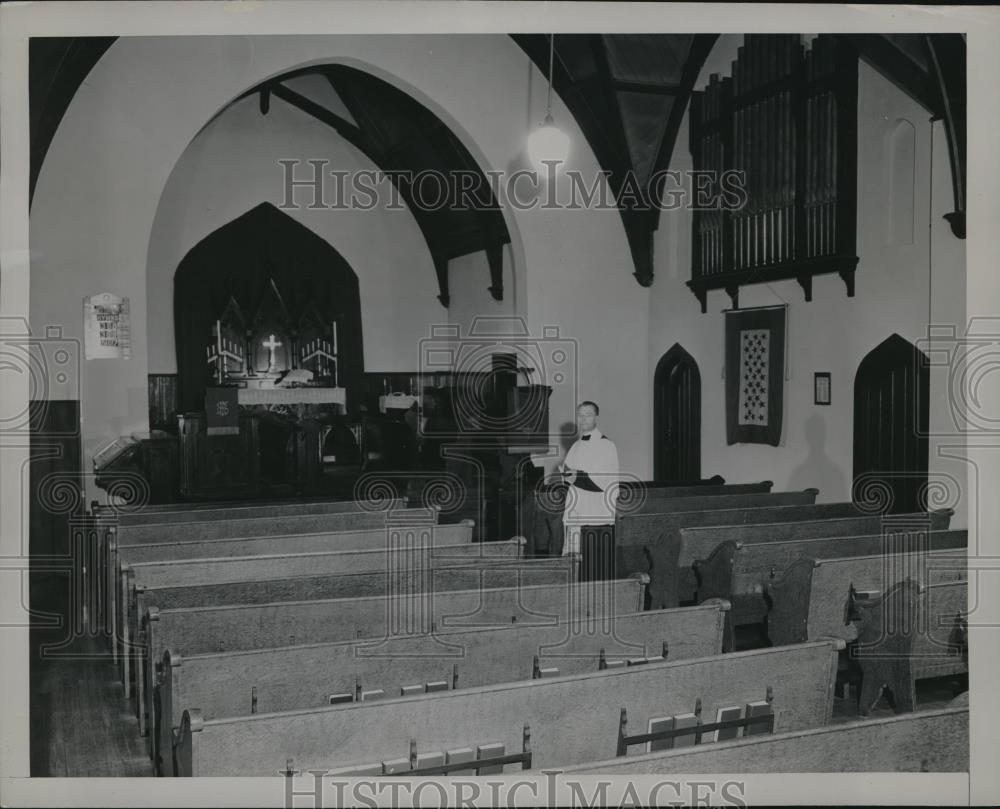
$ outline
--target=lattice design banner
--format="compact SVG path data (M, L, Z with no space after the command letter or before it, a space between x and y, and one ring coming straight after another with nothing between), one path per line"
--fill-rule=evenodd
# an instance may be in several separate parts
M780 441L784 374L785 306L726 312L726 379L727 443L764 443L777 446Z
M769 344L770 333L766 328L740 331L740 376L738 417L740 425L766 425L768 421L768 388Z

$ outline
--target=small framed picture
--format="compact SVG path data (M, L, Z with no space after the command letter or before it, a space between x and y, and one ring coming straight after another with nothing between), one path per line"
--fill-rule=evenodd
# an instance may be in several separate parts
M814 404L819 405L831 405L831 372L815 372L814 377Z

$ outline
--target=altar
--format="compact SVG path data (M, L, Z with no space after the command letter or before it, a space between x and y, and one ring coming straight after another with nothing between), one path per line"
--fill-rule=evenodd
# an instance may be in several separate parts
M342 387L314 387L310 386L294 387L278 387L271 385L270 386L240 387L237 393L237 402L241 407L246 406L286 407L312 405L336 405L339 413L343 414L346 410L346 389Z

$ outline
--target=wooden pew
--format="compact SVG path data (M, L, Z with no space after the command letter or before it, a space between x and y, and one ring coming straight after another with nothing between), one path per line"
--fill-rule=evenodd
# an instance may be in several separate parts
M410 522L437 523L438 509L403 509L399 511L387 511L376 503L366 508L357 503L355 510L331 513L303 513L266 517L262 516L180 522L175 521L178 515L173 515L169 521L134 525L99 524L99 545L103 568L101 575L106 584L103 589L107 600L105 611L109 618L109 630L113 639L119 640L123 628L121 566L117 552L118 547L178 540L195 541L210 541L214 539L259 537L378 528L384 526L387 520L404 519ZM117 660L119 643L112 643L112 650Z
M954 512L951 508L934 511L892 515L859 515L835 518L802 519L781 523L700 527L684 527L678 532L681 540L678 563L682 567L686 567L699 560L706 560L718 546L727 541L747 545L755 543L803 539L814 537L841 537L882 534L888 531L897 534L947 530Z
M430 597L421 592L397 593L389 603L385 595L355 598L162 608L149 606L142 625L150 658L157 662L168 647L183 649L185 654L249 650L311 642L329 642L361 637L384 637L406 631L428 631L432 625L439 631L464 631L474 628L528 623L549 625L578 615L626 614L642 610L647 579L642 573L633 578L597 583L569 583L569 570L564 565L548 584L519 586L514 576L513 586L436 592Z
M437 543L422 545L419 538L395 540L390 548L325 552L282 553L214 558L179 559L138 563L125 566L133 575L136 584L148 587L231 583L269 578L288 578L309 575L354 573L386 571L411 560L413 564L440 566L463 565L481 559L510 559L520 557L522 542L517 538L502 542L473 543L462 541L447 545Z
M386 526L365 530L263 537L220 538L208 540L189 540L119 546L117 550L118 566L153 562L280 554L280 555L358 550L386 549L391 535ZM444 545L458 544L472 541L473 524L470 519L458 524L433 526L434 542ZM116 586L120 589L122 578L120 572L116 577ZM121 603L122 595L119 590L115 598Z
M222 538L211 540L178 540L166 542L118 546L118 555L122 564L130 564L257 555L371 550L385 548L389 539L389 532L386 526L371 529L259 537ZM464 519L461 523L433 526L435 544L450 545L472 541L473 521Z
M461 590L508 588L523 585L564 585L576 580L578 562L569 559L513 560L507 562L495 557L460 565L398 571L389 576L388 571L316 575L197 585L139 587L127 583L132 599L130 616L148 615L153 605L162 609L186 607L307 601L321 599L352 599L382 597L389 593L393 598L420 593L434 593ZM152 685L152 662L146 654L145 627L126 621L126 644L124 689L126 698L133 700L141 732L145 733L147 717L141 708L146 702L146 689Z
M768 609L764 593L766 585L782 575L786 569L800 559L817 559L874 555L921 549L931 550L964 549L967 545L967 531L908 531L898 535L888 529L885 533L862 536L823 536L746 544L727 540L717 547L707 559L694 562L698 583L698 601L714 598L724 598L731 601L734 606L730 619L734 624L754 623L765 619Z
M549 579L548 584L519 586L517 573L489 571L483 575L484 588L467 590L441 590L442 572L434 573L434 592L405 592L371 597L174 608L149 607L142 622L145 647L139 671L143 673L146 717L154 717L151 693L152 674L167 648L183 649L185 655L251 650L308 643L326 643L361 638L383 638L417 632L458 632L515 624L548 626L574 618L629 614L642 610L648 577L640 573L634 578L602 582L570 583L571 569L560 560L557 567L547 562L543 571L525 570L525 580ZM511 586L488 588L489 579L497 580L500 574Z
M153 700L158 725L154 730L158 753L153 760L172 765L173 729L180 725L182 709L198 707L203 717L214 719L322 706L336 694L340 701L362 701L375 693L389 697L447 689L477 687L538 677L563 676L654 659L680 660L721 654L724 601L698 607L586 618L582 616L553 625L508 625L504 627L404 636L382 641L361 640L217 654L185 655L165 651Z
M769 582L765 589L770 605L767 621L769 639L775 644L795 643L834 636L851 642L857 638L857 628L853 618L858 593L881 594L898 582L907 578L926 579L933 583L966 580L967 554L954 550L937 551L894 554L888 557L884 554L826 559L802 559L789 566L781 577Z
M505 542L472 544L467 540L451 545L436 545L437 526L395 527L391 530L393 547L375 550L263 555L140 563L124 567L123 625L126 642L138 636L139 620L145 610L144 591L155 588L208 585L229 585L238 590L239 586L251 582L321 576L342 577L349 574L376 573L384 577L405 565L411 566L415 575L426 575L429 569L515 559L520 556L522 542L518 539ZM124 655L125 665L123 680L129 697L130 655ZM471 537L471 525L464 525L464 529Z
M707 499L702 501L703 510L655 514L618 515L615 526L616 564L618 575L628 575L635 572L647 572L651 578L650 591L651 607L656 608L677 606L681 600L695 599L696 579L689 567L694 558L690 558L682 571L680 563L680 529L704 526L728 526L841 518L860 516L853 502L788 506L758 506L738 508L715 508ZM721 498L715 498L715 502L726 502Z
M875 772L969 772L969 722L967 706L924 711L877 719L868 719L795 732L754 735L730 741L711 743L703 738L702 744L610 759L565 767L564 774L641 775L657 773ZM662 798L671 794L665 789Z
M851 656L859 665L862 675L859 703L861 714L868 715L885 691L891 695L894 709L898 712L913 712L916 708L915 682L922 679L967 673L967 625L968 603L967 581L945 581L922 586L910 578L894 584L881 598L859 603L858 640L850 649Z
M652 500L655 512L645 507L638 513L654 513L658 514L709 509L729 509L771 506L813 505L819 489L811 488L800 491L780 492L770 492L768 487L762 491L745 491L733 493L726 492L706 494L698 487L692 493L679 496L670 494L668 489L659 489L646 492L647 498ZM629 513L629 505L622 492L619 499L619 513ZM752 487L768 485L769 481L762 484L747 484Z
M114 523L121 527L151 524L197 522L238 519L251 519L290 516L332 514L358 511L400 510L406 507L405 501L399 498L387 499L383 501L332 500L328 498L311 498L309 499L264 501L258 500L202 502L192 502L150 505L133 510L99 504L95 501L92 505L92 515L100 521Z
M177 773L194 776L238 776L275 774L290 762L297 771L365 764L429 752L499 743L507 751L520 751L526 723L530 721L530 769L563 766L614 757L619 744L618 731L624 708L633 723L645 728L648 720L691 713L700 702L703 714L714 717L718 709L752 704L771 713L775 733L826 725L831 718L839 642L819 642L712 657L653 664L364 703L215 720L203 718L197 709L184 710L175 751Z
M133 600L128 590L124 569L131 566L129 559L153 559L134 562L139 584L166 584L165 576L183 584L195 584L201 581L232 580L236 570L242 567L244 576L253 575L252 570L268 567L267 576L258 574L257 578L276 578L282 575L300 575L289 569L291 562L284 566L285 573L278 573L279 567L273 567L269 557L289 554L320 553L306 549L315 544L324 546L324 534L236 537L233 542L227 542L228 536L224 531L214 538L189 540L175 552L167 552L166 547L175 548L174 543L144 543L116 546L129 549L114 553L114 564L118 571L114 578L115 622L119 627L115 649L129 637L135 638L136 616L129 616L129 610ZM423 542L431 541L441 545L451 540L455 544L468 543L472 536L472 521L464 521L456 526L436 526L437 510L413 510L393 515L393 519L413 518L424 522L413 522L411 528L394 522L369 529L383 538L376 547L382 554L381 558L373 553L351 554L355 569L386 569L387 544L404 541L407 530L417 531ZM493 549L478 545L459 550L459 554L509 555L515 552L515 546L509 543ZM246 546L249 552L216 560L212 549L215 543L230 549ZM321 571L324 564L335 564L332 558L314 559ZM300 556L297 567L312 567L312 562ZM193 572L182 562L200 558ZM240 565L239 559L255 554L256 561ZM123 660L121 673L124 681L127 662ZM218 522L210 524L222 527L230 523ZM191 556L185 555L185 548L191 548ZM152 560L165 560L159 566ZM202 547L207 557L198 554ZM144 576L155 577L149 581L144 580Z
M744 495L770 494L773 484L770 480L756 483L711 485L688 485L674 486L649 482L622 482L619 491L619 503L621 508L629 513L658 513L664 510L669 510L673 500L695 498Z

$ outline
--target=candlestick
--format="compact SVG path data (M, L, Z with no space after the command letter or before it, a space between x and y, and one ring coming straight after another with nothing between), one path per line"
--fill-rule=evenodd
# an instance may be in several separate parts
M337 322L333 320L333 327L332 331L333 341L333 354L337 355L338 336L337 335Z

